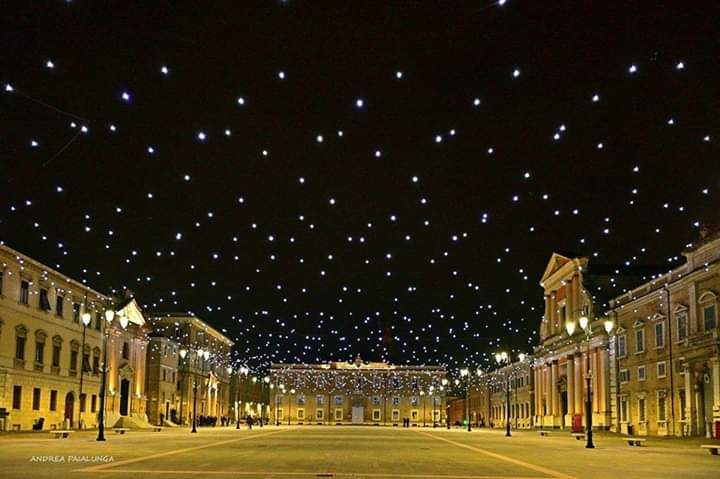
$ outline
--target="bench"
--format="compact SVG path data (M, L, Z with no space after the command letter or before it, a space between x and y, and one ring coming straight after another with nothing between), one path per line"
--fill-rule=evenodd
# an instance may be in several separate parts
M74 432L73 430L52 430L48 433L55 435L56 440L57 439L62 438L68 438L70 434Z
M117 434L123 434L131 429L127 428L113 428L113 431Z
M162 426L152 426L153 431L156 432L162 432L163 428Z
M704 449L708 449L711 455L718 455L718 451L720 447L720 445L716 444L714 445L701 445L700 447Z
M541 430L537 432L540 434L538 435L543 436L549 436L549 431Z
M639 447L643 444L642 443L646 441L646 439L636 438L632 438L629 437L625 438L629 446L635 446Z
M572 436L577 440L585 439L585 434L583 433L571 433Z

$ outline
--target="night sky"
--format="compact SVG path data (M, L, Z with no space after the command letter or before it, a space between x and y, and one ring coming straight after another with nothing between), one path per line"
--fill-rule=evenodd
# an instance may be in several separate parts
M674 266L682 250L699 237L700 227L720 224L718 170L720 57L717 3L569 1L377 2L362 1L104 2L87 0L32 2L4 2L0 34L0 241L105 293L131 288L146 311L192 311L237 342L237 360L259 368L269 361L312 362L354 358L485 367L497 349L531 352L544 310L539 279L553 251L571 251L602 264Z

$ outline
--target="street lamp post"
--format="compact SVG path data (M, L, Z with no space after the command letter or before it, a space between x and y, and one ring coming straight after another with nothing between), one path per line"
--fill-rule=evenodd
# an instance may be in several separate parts
M180 417L181 425L184 418L183 413L184 394L186 385L185 378L186 375L185 372L181 371L181 376L180 380L181 384L181 392L180 413ZM186 348L182 348L178 351L183 364L188 352Z
M270 380L270 376L266 376L262 378L261 387L261 393L260 400L261 398L260 405L261 403L260 416L260 428L264 427L264 420L263 413L264 409L266 406L264 403L264 390L265 384L269 384Z
M460 372L461 377L465 378L465 400L466 406L467 430L469 433L472 429L471 425L470 412L469 394L470 382L470 376L468 368L462 368Z
M450 405L448 401L447 400L447 395L446 398L446 406L445 404L446 412L446 427L449 431L450 427L449 409ZM444 377L441 381L442 387L447 387L448 383L448 379Z
M585 375L586 385L586 402L585 406L586 412L586 448L594 448L592 425L592 384L591 384L593 372L590 366L590 344L592 337L592 327L588 317L586 308L583 308L582 313L579 318L579 324L585 335L587 343L586 354L586 371ZM612 320L608 319L604 322L604 328L608 335L614 329L614 324ZM575 330L575 324L573 320L566 323L566 329L569 337L571 337Z
M84 358L86 339L86 330L91 320L91 316L89 312L84 312L81 317L83 327L81 351L81 367L80 371L79 394L78 417L77 426L78 424L78 429L81 429L82 414L82 410L85 405L83 395L83 379L85 367L85 362Z
M507 373L506 376L506 418L505 422L506 428L506 437L511 437L510 420L510 373ZM509 364L510 358L506 352L502 352L500 353L496 353L495 358L498 365L505 364Z
M103 328L103 358L100 396L98 434L97 441L105 441L104 432L104 419L106 387L107 363L107 329L114 318L115 312L111 309L109 309L104 312L106 322Z
M197 376L195 373L194 378L194 388L193 411L193 423L191 433L197 433L197 391L198 387L197 380ZM205 369L206 363L210 356L209 350L198 349L196 354L198 359L199 357L202 361L202 368L201 379L204 380Z

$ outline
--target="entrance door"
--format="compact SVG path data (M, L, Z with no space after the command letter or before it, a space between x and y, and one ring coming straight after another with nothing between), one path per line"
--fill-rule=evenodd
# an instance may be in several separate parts
M568 395L567 391L562 391L561 394L561 417L562 427L563 429L568 426L564 423L567 413L568 415Z
M65 398L65 409L64 418L68 423L70 428L74 427L73 426L74 399L74 395L72 392L68 392Z
M352 423L355 424L362 424L364 421L364 407L359 407L356 406L352 407Z
M120 395L120 416L127 416L128 414L129 396L130 382L126 379L121 380Z

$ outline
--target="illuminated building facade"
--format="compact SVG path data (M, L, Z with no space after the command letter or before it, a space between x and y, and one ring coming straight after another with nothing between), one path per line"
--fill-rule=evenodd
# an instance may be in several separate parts
M354 362L332 362L324 364L272 364L270 371L270 413L271 421L287 424L355 424L400 426L406 417L412 426L431 426L444 424L446 409L446 369L440 366L404 366L378 362L365 362L358 356Z
M53 429L72 427L96 427L100 401L99 396L103 351L103 335L107 334L108 364L106 406L106 424L111 426L121 420L145 423L144 361L147 329L141 312L131 295L119 302L99 293L51 268L4 245L0 245L0 414L0 427L6 430ZM110 325L105 319L104 313L107 307L117 311L116 318Z

